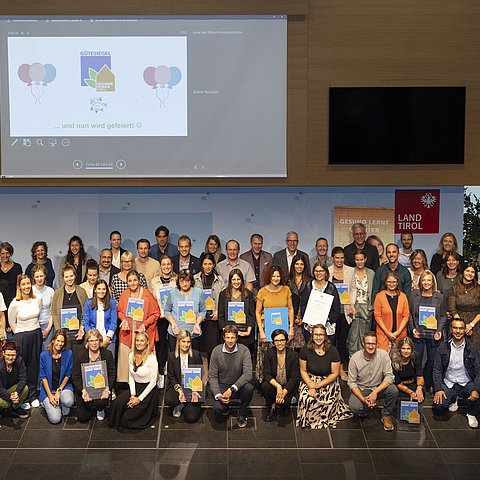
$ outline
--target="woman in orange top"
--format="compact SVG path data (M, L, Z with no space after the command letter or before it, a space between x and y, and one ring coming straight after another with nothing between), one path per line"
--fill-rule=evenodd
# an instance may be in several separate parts
M140 285L140 275L134 270L130 270L126 277L128 288L121 293L117 309L120 322L118 359L117 372L117 382L128 382L129 357L136 336L131 333L146 332L149 339L150 350L154 351L154 344L158 339L157 321L160 314L160 309L157 302L152 294L145 288ZM129 299L139 299L143 300L143 321L133 321L127 310L128 308Z
M407 336L406 328L409 318L409 306L407 296L398 288L399 276L395 271L391 271L386 274L383 290L377 293L374 303L374 316L376 323L376 331L378 342L378 348L388 351L400 339Z

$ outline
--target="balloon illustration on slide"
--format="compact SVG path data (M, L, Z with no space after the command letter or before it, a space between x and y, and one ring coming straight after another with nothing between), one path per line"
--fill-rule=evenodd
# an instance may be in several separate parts
M148 66L143 73L143 78L146 84L154 89L156 96L160 102L161 106L166 106L166 101L170 94L174 86L178 85L182 78L181 70L175 66L168 67L164 65L161 65L157 67Z
M35 99L35 103L41 103L40 100L44 94L46 86L55 80L57 72L55 66L51 64L42 64L38 62L30 64L22 64L18 69L18 78L30 88L30 92Z

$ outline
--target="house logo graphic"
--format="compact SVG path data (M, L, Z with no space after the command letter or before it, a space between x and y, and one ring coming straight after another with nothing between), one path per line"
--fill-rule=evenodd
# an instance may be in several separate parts
M115 92L115 76L112 70L111 61L111 54L107 51L83 51L80 53L81 79L80 77L81 86L88 86L95 89L98 92Z

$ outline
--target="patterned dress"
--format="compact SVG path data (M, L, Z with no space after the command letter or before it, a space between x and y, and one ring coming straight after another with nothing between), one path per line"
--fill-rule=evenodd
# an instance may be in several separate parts
M307 384L302 380L300 383L296 425L303 428L321 429L330 427L335 428L338 421L354 417L343 399L338 379L317 390L316 391L316 398L309 395ZM318 373L321 370L329 369L332 362L340 363L340 356L335 347L331 346L328 352L321 356L314 351L309 350L305 346L300 353L300 359L307 362L307 371L311 381L317 383L325 379L329 375L316 375L310 370L314 370Z

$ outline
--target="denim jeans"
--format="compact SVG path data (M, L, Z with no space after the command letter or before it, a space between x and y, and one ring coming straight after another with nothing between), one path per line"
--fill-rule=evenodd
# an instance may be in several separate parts
M48 419L50 423L55 424L60 423L62 419L62 415L68 415L70 412L70 407L72 407L74 402L74 393L70 390L63 390L60 395L60 401L58 406L52 406L47 396L43 401L42 405L44 408Z

